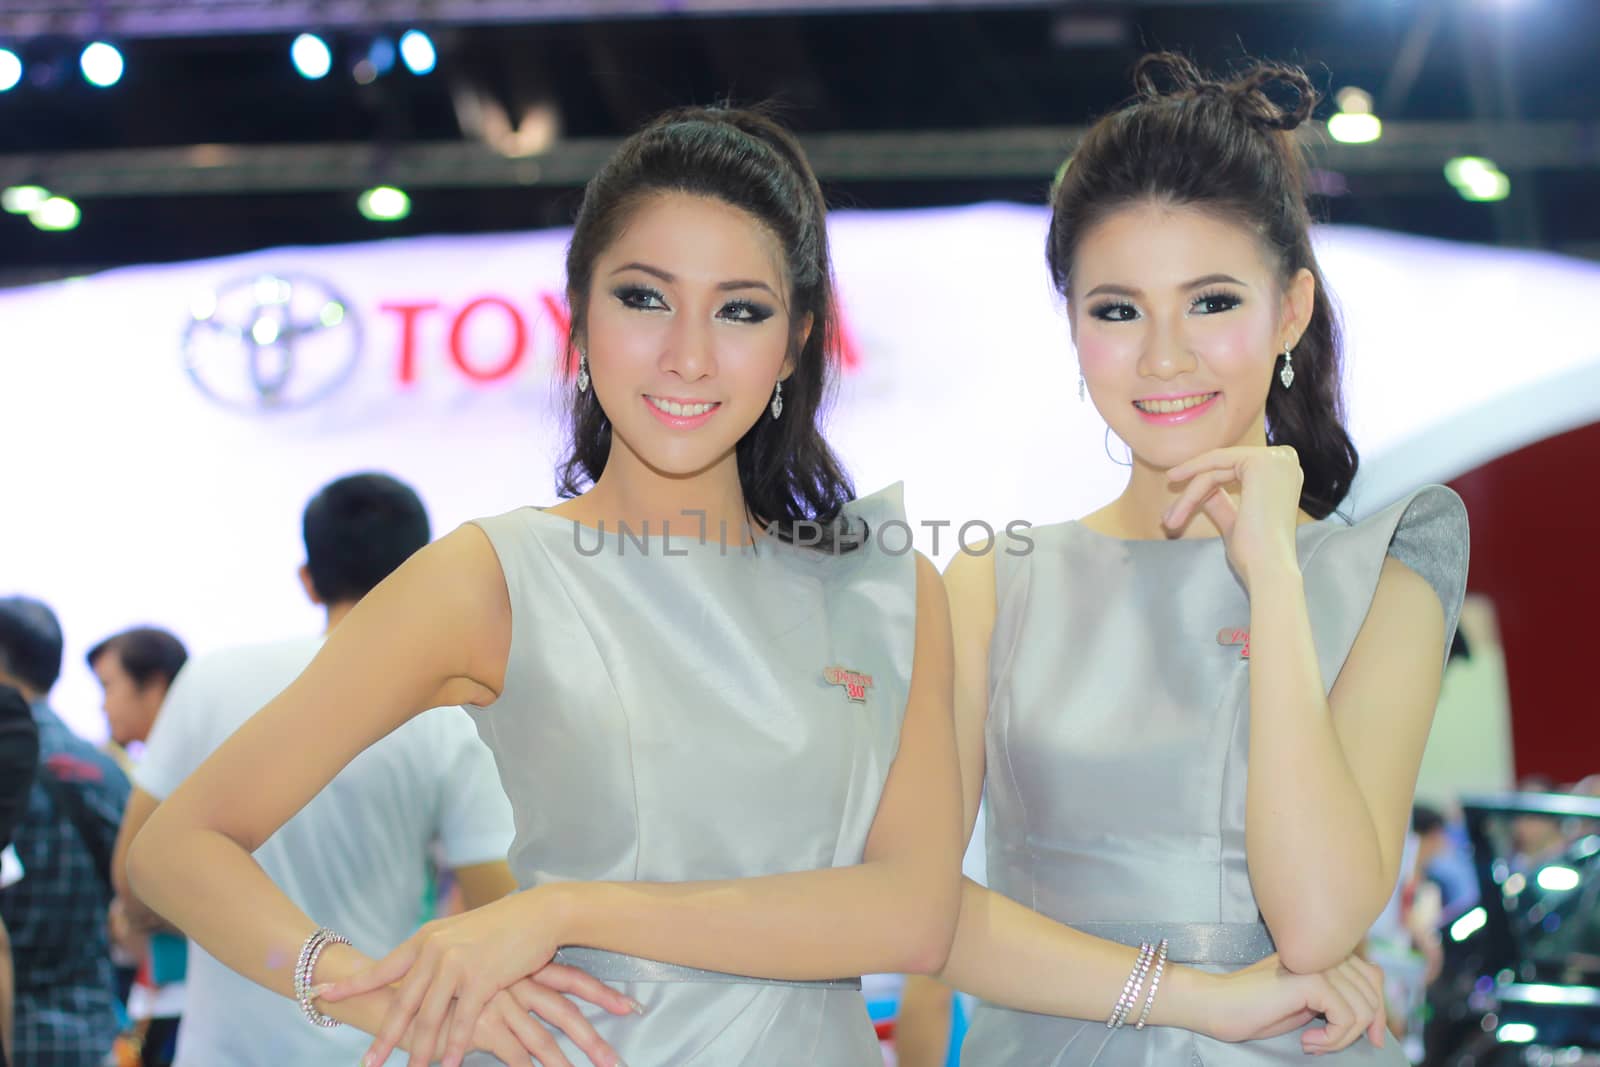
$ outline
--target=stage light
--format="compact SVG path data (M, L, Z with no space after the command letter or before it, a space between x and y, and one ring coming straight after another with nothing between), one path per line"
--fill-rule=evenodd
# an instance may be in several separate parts
M302 33L292 43L290 52L292 61L298 73L307 80L316 80L327 76L332 67L332 53L327 44L319 37L310 33Z
M1378 140L1382 133L1382 125L1377 116L1370 114L1339 112L1330 117L1327 124L1328 133L1335 141L1351 144L1368 143Z
M1330 137L1342 143L1368 143L1378 140L1382 133L1382 123L1373 112L1373 101L1370 93L1357 87L1347 87L1340 90L1336 96L1339 111L1328 119L1327 127Z
M410 212L410 200L407 194L400 189L389 186L379 186L363 192L358 200L358 209L365 218L374 221L394 221L406 218Z
M47 189L36 185L20 185L6 188L0 195L0 205L8 214L30 214L51 197Z
M1477 202L1483 202L1503 200L1509 195L1510 187L1509 178L1490 160L1480 157L1459 157L1449 161L1444 168L1446 177L1464 199Z
M1373 100L1371 94L1358 87L1350 86L1342 89L1336 94L1335 100L1340 111L1353 114L1373 114Z
M1581 881L1578 871L1566 866L1554 865L1542 868L1538 873L1536 881L1540 888L1548 892L1567 892L1578 887Z
M1480 906L1472 909L1459 918L1450 926L1449 931L1452 941L1461 942L1484 926L1487 921L1487 911Z
M49 232L60 232L75 229L81 220L81 212L75 203L65 197L53 197L46 200L29 213L30 220L38 229Z
M402 35L399 43L400 55L406 66L412 73L419 76L428 74L435 69L437 58L436 48L428 35L421 31L413 29Z
M23 65L19 56L14 52L8 49L0 48L0 92L8 91L20 83L23 73Z
M380 36L373 39L366 57L378 75L386 74L393 69L396 61L397 51L394 42L385 36Z
M118 83L123 76L125 65L123 57L119 50L112 45L105 42L93 42L84 48L80 57L80 65L84 78L92 85L102 88L108 88Z
M1503 1043L1530 1043L1537 1038L1537 1030L1534 1026L1524 1023L1508 1023L1501 1026L1496 1032L1496 1039Z

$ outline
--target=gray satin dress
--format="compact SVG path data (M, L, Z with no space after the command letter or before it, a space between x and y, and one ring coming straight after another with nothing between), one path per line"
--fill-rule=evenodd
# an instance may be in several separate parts
M1218 632L1249 627L1249 603L1218 539L1130 542L1070 522L1034 529L1030 556L997 556L997 615L991 647L986 788L988 875L991 888L1051 918L1123 944L1166 935L1172 959L1219 973L1257 962L1273 950L1250 885L1244 848L1249 714L1248 660ZM1446 487L1430 486L1353 526L1334 519L1304 524L1297 531L1298 553L1322 678L1331 689L1368 612L1385 558L1392 555L1431 582L1444 608L1447 648L1464 595L1468 537L1464 506ZM1175 1028L1108 1030L1103 1019L1084 1022L981 1004L964 1046L962 1063L971 1067L1268 1067L1308 1062L1297 1033L1234 1045ZM1404 1065L1397 1040L1379 1050L1363 1038L1335 1056L1341 1064Z
M765 538L754 548L725 544L714 527L703 541L687 519L665 546L658 527L642 550L635 538L597 531L530 507L480 521L503 565L512 607L512 643L503 693L493 705L473 712L514 810L516 836L508 859L521 888L568 880L670 882L741 878L859 864L898 742L911 676L915 637L917 566L890 523L904 521L898 484L846 507L873 531L866 547L840 555ZM558 958L589 971L646 1005L646 1015L615 1017L580 1001L581 1009L630 1067L780 1066L882 1067L880 1048L856 980L815 983L765 982L682 968L586 949L565 949ZM862 703L823 676L834 665L872 678ZM562 1052L578 1066L590 1061L563 1037ZM481 1053L467 1061L476 1066L498 1062Z

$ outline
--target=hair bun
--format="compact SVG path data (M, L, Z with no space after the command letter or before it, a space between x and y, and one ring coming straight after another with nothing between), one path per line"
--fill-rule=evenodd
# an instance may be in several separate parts
M1308 76L1300 68L1267 61L1257 61L1242 74L1226 82L1207 77L1189 58L1173 51L1143 55L1135 66L1133 78L1138 96L1145 100L1188 99L1207 97L1226 98L1241 117L1259 130L1286 131L1295 129L1309 118L1319 98Z
M1309 119L1318 99L1316 89L1303 70L1289 65L1259 61L1245 74L1229 84L1226 89L1240 114L1261 129L1283 131L1293 130ZM1292 95L1292 102L1285 102L1285 93Z
M1199 95L1207 86L1219 91L1221 86L1208 81L1193 62L1182 54L1173 52L1160 52L1143 55L1135 66L1133 78L1138 95L1143 99L1154 100L1169 97L1185 97Z

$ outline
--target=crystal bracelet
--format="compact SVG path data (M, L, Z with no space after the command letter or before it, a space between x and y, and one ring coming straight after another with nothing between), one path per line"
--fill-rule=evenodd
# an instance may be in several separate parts
M312 992L312 979L317 961L325 948L331 944L350 945L350 941L342 935L325 928L318 928L303 945L294 975L294 992L303 1014L313 1025L324 1028L331 1028L338 1025L338 1021L315 1008Z
M1116 1029L1123 1025L1129 1012L1137 1002L1143 985L1144 976L1147 972L1155 953L1155 946L1146 941L1141 947L1139 957L1129 975L1122 992L1106 1024L1109 1029Z
M1153 1007L1168 954L1168 940L1164 938L1160 943L1145 1005L1136 1024L1136 1030L1144 1029Z

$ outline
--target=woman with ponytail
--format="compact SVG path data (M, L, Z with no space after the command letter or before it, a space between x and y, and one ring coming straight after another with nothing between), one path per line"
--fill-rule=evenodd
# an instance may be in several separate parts
M905 520L897 485L859 499L818 427L833 372L835 315L823 195L795 137L759 112L695 108L667 113L625 141L587 186L566 260L572 320L571 453L561 472L562 503L483 518L424 548L353 606L307 669L163 802L135 842L128 863L136 892L229 967L299 1001L307 1026L346 1023L374 1035L368 1067L403 1048L411 1066L498 1063L547 1067L882 1067L880 1046L860 992L860 973L936 971L943 963L959 907L958 781L951 712L949 619L941 578L928 560L881 544L879 529ZM522 891L422 929L379 961L323 928L266 878L249 854L350 762L424 709L465 704L493 754L516 820L509 863Z
M1137 67L1138 98L1091 128L1053 190L1047 263L1068 308L1081 374L1080 398L1092 402L1133 455L1127 486L1114 501L1080 520L1035 529L1029 555L959 556L946 574L955 631L956 710L967 829L986 796L989 890L968 882L944 980L983 998L963 1055L975 1067L1290 1064L1313 1052L1367 1065L1406 1062L1384 1031L1381 974L1354 954L1396 885L1413 789L1465 583L1467 526L1459 498L1431 485L1352 526L1335 516L1358 466L1341 414L1339 330L1310 238L1303 165L1292 131L1311 114L1315 91L1300 70L1263 62L1231 81L1205 78L1183 57L1158 54Z

